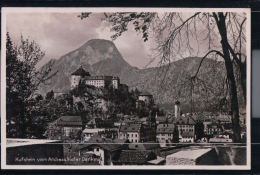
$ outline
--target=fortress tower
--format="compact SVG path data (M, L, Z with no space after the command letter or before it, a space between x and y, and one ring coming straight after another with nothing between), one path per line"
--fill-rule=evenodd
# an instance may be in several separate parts
M79 83L82 77L83 78L87 76L90 76L90 73L85 71L81 65L76 71L71 74L71 89L75 88Z

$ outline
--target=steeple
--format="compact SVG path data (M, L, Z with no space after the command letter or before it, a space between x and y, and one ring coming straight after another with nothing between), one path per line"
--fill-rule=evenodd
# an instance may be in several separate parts
M180 116L180 103L177 99L175 102L175 118L179 118Z

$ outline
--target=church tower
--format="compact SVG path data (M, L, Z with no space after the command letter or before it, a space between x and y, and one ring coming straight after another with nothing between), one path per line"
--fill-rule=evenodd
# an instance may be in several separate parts
M180 102L177 100L175 103L175 118L179 118L181 113L180 108Z

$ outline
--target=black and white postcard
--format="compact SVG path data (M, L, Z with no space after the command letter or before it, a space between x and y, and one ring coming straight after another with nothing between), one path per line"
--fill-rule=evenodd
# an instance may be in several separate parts
M232 170L236 169L247 170L251 167L250 115L251 87L250 9L162 8L2 8L1 92L1 165L3 169L148 169L219 169Z

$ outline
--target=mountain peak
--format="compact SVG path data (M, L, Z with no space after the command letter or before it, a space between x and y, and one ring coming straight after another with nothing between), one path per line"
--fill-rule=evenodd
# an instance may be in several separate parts
M52 89L58 91L62 91L70 88L70 79L71 73L75 72L81 65L84 69L88 70L91 75L106 75L119 76L126 70L131 69L131 66L125 61L113 42L108 40L100 39L91 39L84 44L80 47L66 54L56 61L53 66L53 71L58 71L57 75L50 80L50 86L52 86ZM42 87L42 91L46 92L51 88L47 86L46 87Z
M115 50L116 48L116 47L114 43L112 41L103 39L93 39L89 40L78 49L87 49L85 48L90 47L94 49L100 50L101 52L105 52L110 49L111 51L112 49Z

